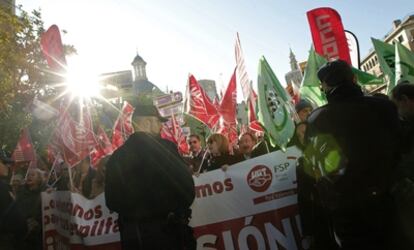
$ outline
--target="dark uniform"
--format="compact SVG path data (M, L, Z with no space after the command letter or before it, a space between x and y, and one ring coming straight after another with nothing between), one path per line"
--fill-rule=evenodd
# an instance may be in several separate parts
M393 176L398 160L398 143L399 125L397 111L392 102L378 98L364 96L359 86L351 82L338 82L337 86L328 95L328 104L314 111L308 119L308 125L306 133L308 144L305 150L304 168L298 176L299 194L299 202L304 223L304 231L309 232L315 237L316 249L335 249L332 243L336 241L339 249L393 249L388 244L389 234L391 230L390 221L392 213L392 201L389 192L393 182ZM333 64L346 71L348 66L336 65L337 60ZM343 72L339 72L337 77L341 80ZM314 180L309 180L308 176L312 176ZM303 183L309 185L304 188Z
M27 232L27 228L26 223L23 217L18 208L14 199L11 194L12 192L10 185L8 183L10 179L6 176L0 176L0 249L5 250L17 249L21 249L20 243L25 237ZM12 163L12 160L6 156L4 151L0 149L0 160L3 162L0 164L7 164Z
M105 190L106 203L109 209L118 212L122 245L123 249L191 249L190 247L184 248L183 245L196 244L192 241L192 231L186 224L191 213L189 208L195 198L193 178L188 171L184 161L180 158L176 145L171 142L143 132L136 132L111 156L107 164Z

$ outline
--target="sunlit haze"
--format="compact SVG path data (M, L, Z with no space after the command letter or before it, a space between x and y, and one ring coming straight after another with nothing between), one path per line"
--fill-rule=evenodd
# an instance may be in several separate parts
M47 28L54 23L67 32L62 38L64 43L74 45L78 51L77 62L87 62L92 73L104 73L132 69L131 63L137 51L147 63L147 78L165 92L166 89L184 91L188 73L192 73L199 79L211 79L216 80L218 90L227 85L235 66L234 47L236 32L239 32L245 57L247 70L252 81L257 82L257 67L260 56L265 55L281 82L285 84L284 75L290 70L289 59L289 47L295 53L298 61L305 61L312 41L305 12L313 8L327 6L336 9L342 17L345 29L352 31L358 36L361 47L361 57L365 56L371 46L370 37L381 38L392 28L392 21L406 16L413 6L412 0L379 1L367 0L310 1L306 0L289 1L273 0L255 1L185 0L179 1L157 0L146 1L142 0L95 0L81 1L25 0L16 2L23 5L23 9L27 11L40 7ZM239 91L239 101L242 95Z
M102 86L99 83L98 72L93 70L93 68L88 67L88 64L85 64L81 61L73 60L73 61L69 59L68 66L66 72L64 85L66 86L67 90L72 96L76 97L87 98L98 97Z

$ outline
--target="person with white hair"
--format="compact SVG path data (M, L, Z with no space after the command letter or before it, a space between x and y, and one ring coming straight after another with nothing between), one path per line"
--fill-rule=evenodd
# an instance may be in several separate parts
M24 239L21 243L23 247L22 249L42 249L42 225L41 202L41 193L44 189L44 171L36 168L29 168L27 173L25 185L23 187L17 194L16 200L17 206L22 213L22 215L27 225L28 231Z

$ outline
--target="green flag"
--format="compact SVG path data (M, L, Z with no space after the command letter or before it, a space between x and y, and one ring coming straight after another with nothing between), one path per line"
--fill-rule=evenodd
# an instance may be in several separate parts
M409 81L410 83L414 84L414 53L409 50L404 46L401 44L397 42L395 45L395 81L398 85L399 82L405 81Z
M259 120L265 129L272 145L272 146L279 145L283 151L285 149L287 144L295 133L295 126L292 113L293 109L291 99L282 86L264 57L262 57L259 62L258 77L258 116Z
M380 66L383 72L385 77L387 77L389 83L387 93L390 93L391 89L395 86L395 50L394 46L373 38L371 38L375 49Z
M373 85L382 84L384 83L382 79L368 73L360 70L356 68L352 67L352 70L354 74L355 74L357 78L357 82L361 85Z
M307 100L313 104L313 106L318 107L326 104L327 101L324 95L320 89L320 82L317 73L320 67L326 63L327 61L325 58L319 55L315 52L313 48L311 48L305 70L304 77L301 84L300 90L300 94L301 98Z

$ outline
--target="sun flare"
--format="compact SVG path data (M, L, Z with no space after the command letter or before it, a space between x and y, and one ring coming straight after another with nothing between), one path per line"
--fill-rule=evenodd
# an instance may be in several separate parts
M66 79L65 84L67 88L67 91L71 93L73 97L90 98L99 96L101 88L101 84L99 83L99 79L97 75L96 76L86 69L75 68L73 69L69 68L66 75Z

